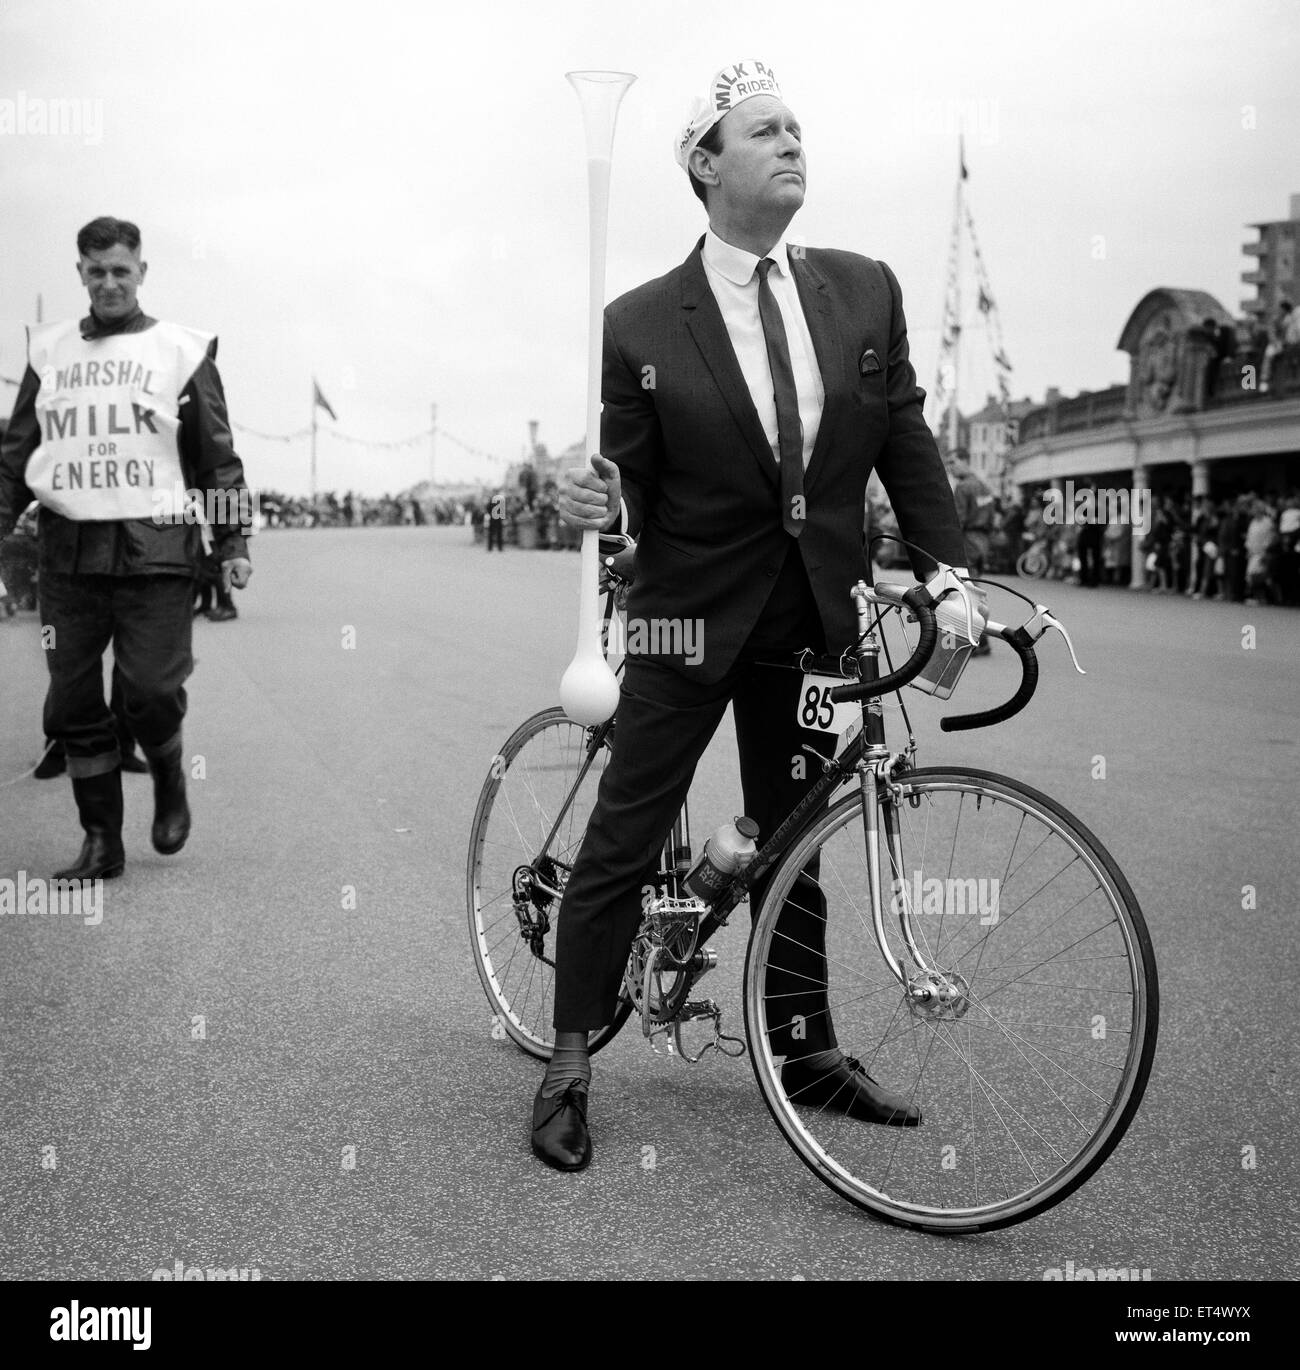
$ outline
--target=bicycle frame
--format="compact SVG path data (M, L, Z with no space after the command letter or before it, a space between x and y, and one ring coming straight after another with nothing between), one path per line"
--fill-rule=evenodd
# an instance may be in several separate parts
M886 744L883 706L879 694L861 700L862 725L842 755L822 762L822 776L701 919L695 945L700 946L728 922L730 914L816 818L834 790L857 773L863 796L864 830L874 936L882 956L900 985L908 985L908 973L891 949L885 930L885 902L882 896L880 809L885 811L884 834L892 869L903 870L901 827L893 801L892 773L911 764L907 754L894 755ZM692 860L688 806L684 803L664 844L660 875L666 892L680 898L682 882ZM855 650L859 682L879 680L879 641L869 606L862 604L859 617L860 641ZM543 845L541 855L546 855L572 800L614 724L613 718L590 729L584 761ZM900 913L901 934L913 963L923 974L931 971L912 929L910 899L904 896ZM607 620L613 605L613 590L605 610ZM997 625L989 625L989 632L998 633Z

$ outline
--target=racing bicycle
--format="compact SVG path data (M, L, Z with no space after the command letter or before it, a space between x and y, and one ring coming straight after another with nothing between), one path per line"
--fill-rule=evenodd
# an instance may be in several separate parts
M856 585L860 640L839 659L801 657L800 723L835 739L811 760L823 770L804 798L711 903L691 896L682 884L692 859L689 815L684 807L665 843L658 878L633 944L616 1013L588 1042L598 1052L635 1014L650 1045L694 1062L710 1051L749 1056L762 1097L777 1126L805 1166L844 1198L889 1222L940 1234L991 1230L1026 1220L1067 1198L1103 1164L1134 1119L1149 1076L1158 1032L1158 980L1153 948L1138 902L1115 860L1081 821L1050 797L1003 774L957 766L920 767L905 705L908 740L899 751L887 746L882 696L899 691L923 670L940 636L934 612L942 599L964 604L969 633L970 594L948 567L923 585ZM567 881L617 736L617 719L584 728L551 707L520 724L493 759L474 813L467 867L467 905L474 960L496 1021L522 1050L544 1061L551 1053L555 937ZM888 1127L857 1121L787 1091L772 1040L790 1016L767 983L792 952L779 921L787 901L824 921L825 945L817 976L843 1050L922 1111L920 1127ZM744 1039L723 1032L721 1007L697 990L718 959L709 942L760 879L771 877L752 922L744 965ZM940 720L945 732L1000 724L1027 706L1039 680L1035 643L1058 629L1078 667L1066 629L1047 607L1020 596L1034 611L1019 627L989 621L984 629L1018 656L1022 675L1014 695L993 709ZM603 558L606 625L614 628L632 575L633 548ZM895 670L890 642L901 641L911 655Z

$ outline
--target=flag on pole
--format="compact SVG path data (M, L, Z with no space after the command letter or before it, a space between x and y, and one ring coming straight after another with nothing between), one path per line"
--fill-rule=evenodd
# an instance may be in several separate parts
M323 395L319 386L314 377L313 378L314 398L313 402L315 407L323 408L333 420L337 421L337 416L332 407Z

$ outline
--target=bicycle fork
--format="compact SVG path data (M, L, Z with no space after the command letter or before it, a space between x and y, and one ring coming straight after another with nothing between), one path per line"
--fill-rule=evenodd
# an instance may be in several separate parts
M880 953L915 1010L952 1002L961 991L942 971L927 958L913 928L911 902L906 881L900 811L902 789L890 773L895 760L885 741L883 703L877 694L862 700L864 752L858 768L864 823L864 839L873 934ZM879 641L873 625L869 623L864 601L859 603L860 623L864 635L857 651L860 679L879 679ZM886 930L886 902L896 910L902 940L915 971L911 971L893 952Z

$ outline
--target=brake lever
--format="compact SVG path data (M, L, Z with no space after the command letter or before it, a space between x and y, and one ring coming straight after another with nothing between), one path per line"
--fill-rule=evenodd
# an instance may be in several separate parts
M1051 629L1059 631L1066 643L1073 664L1077 672L1082 675L1088 674L1079 664L1071 639L1065 627L1045 605L1035 604L1035 614L1021 627L1037 642Z

